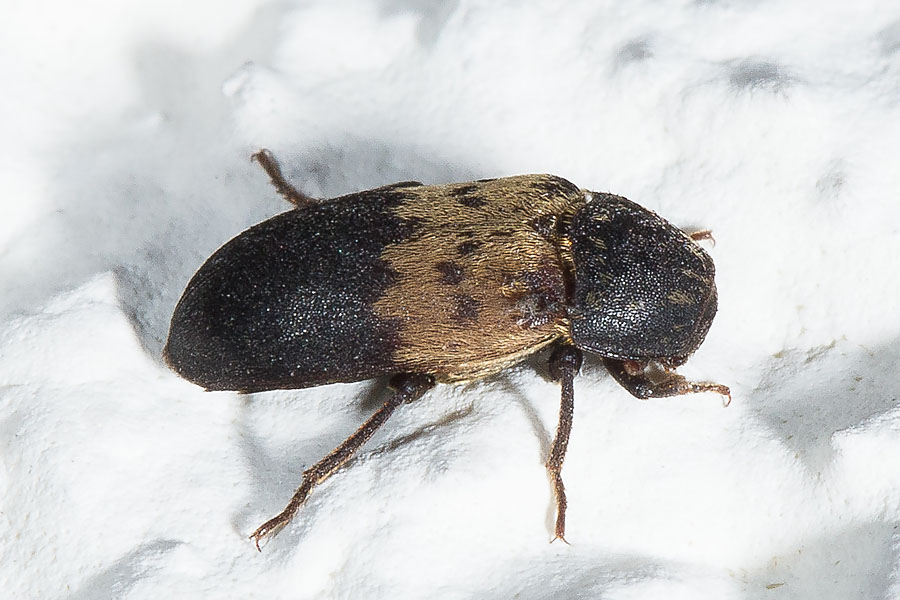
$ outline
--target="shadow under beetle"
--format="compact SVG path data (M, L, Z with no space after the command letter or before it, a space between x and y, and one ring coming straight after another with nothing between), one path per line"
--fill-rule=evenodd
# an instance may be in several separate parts
M710 391L731 397L726 385L689 381L674 372L702 343L718 307L712 259L695 241L709 237L708 231L686 234L652 212L620 196L583 190L553 175L528 175L435 186L404 182L319 202L299 192L285 180L274 157L265 149L254 155L279 191L295 208L249 228L216 251L192 277L175 309L163 357L183 377L207 389L252 392L358 381L390 373L393 395L363 425L332 452L304 472L302 482L283 512L258 528L251 536L256 545L288 524L315 486L344 465L401 404L415 401L437 383L474 380L497 372L550 345L550 375L562 385L558 428L546 465L554 488L557 510L554 539L564 538L566 498L560 474L571 429L574 399L573 380L581 365L583 350L599 354L613 377L636 398L647 398Z

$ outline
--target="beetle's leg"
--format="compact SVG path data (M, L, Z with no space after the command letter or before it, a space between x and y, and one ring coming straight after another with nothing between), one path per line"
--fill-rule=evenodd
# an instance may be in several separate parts
M709 382L695 382L689 381L671 369L665 368L657 369L647 368L651 365L647 362L604 358L604 363L608 371L626 390L639 399L666 397L678 395L705 392L714 392L725 396L724 406L728 406L731 401L730 389L725 385Z
M360 447L369 440L386 421L398 406L416 400L435 385L434 379L431 375L403 374L394 377L391 381L391 386L396 389L392 396L354 433L330 453L303 473L303 480L288 504L282 512L262 525L249 537L255 541L258 550L263 539L274 535L282 528L289 523L315 486L323 481L347 462Z
M293 204L297 207L304 207L317 203L317 200L301 192L294 187L287 181L282 172L279 164L272 152L266 149L262 149L251 156L251 160L257 161L267 174L276 190L281 195L289 202Z
M574 378L580 368L583 359L582 352L572 345L561 345L556 348L551 356L549 365L551 377L561 383L561 404L557 431L546 465L554 488L557 510L557 516L555 526L555 535L552 541L562 539L565 543L565 515L567 503L564 486L561 476L561 472L572 426L574 406Z

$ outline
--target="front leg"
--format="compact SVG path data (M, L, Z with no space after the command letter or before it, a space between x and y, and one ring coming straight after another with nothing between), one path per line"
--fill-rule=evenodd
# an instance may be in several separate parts
M557 431L546 466L553 484L557 508L557 516L553 541L561 538L565 543L565 516L567 504L564 486L561 476L561 471L572 427L574 407L574 378L581 366L583 359L582 352L574 346L568 345L560 345L554 351L551 356L549 365L551 377L561 383L561 400L559 420Z
M673 370L653 361L641 361L604 358L604 365L617 382L633 395L640 399L667 397L686 394L705 392L715 392L724 396L723 405L728 406L731 401L730 389L725 385L708 382L690 382Z

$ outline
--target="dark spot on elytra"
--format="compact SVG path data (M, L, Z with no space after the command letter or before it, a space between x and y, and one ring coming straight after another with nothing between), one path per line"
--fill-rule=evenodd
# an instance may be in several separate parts
M535 187L541 196L549 197L568 196L575 194L579 194L580 191L578 187L569 181L559 177L550 177L535 184Z
M495 238L507 238L513 236L513 232L508 230L495 230L490 233L490 237Z
M454 187L450 192L454 197L465 196L469 195L477 191L479 186L471 183L469 184L465 184L459 185Z
M467 184L458 186L451 190L451 194L457 202L467 207L476 208L484 206L487 202L479 192L479 186L474 184Z
M487 204L486 200L482 197L478 195L473 195L469 196L465 196L457 197L457 201L461 204L467 207L472 208L478 208Z
M555 238L557 219L556 215L550 214L544 214L529 221L528 225L544 239L548 241L554 241Z
M560 272L557 268L549 267L545 267L534 271L528 271L523 273L519 276L528 291L546 298L545 305L563 302L563 298L564 290L559 287L559 283Z
M465 320L477 320L479 314L480 304L476 299L468 295L458 295L454 297L456 301L455 314L458 318Z
M458 245L456 248L458 252L461 256L465 256L470 254L479 248L479 243L474 241L467 241Z
M559 269L548 265L537 270L515 274L511 279L507 279L508 284L520 289L516 303L520 316L517 320L519 325L529 328L542 326L566 314L565 300L566 292L565 285L561 285Z
M367 280L385 288L395 283L399 278L399 274L397 270L390 266L390 264L384 261L379 261L373 264L368 272Z
M390 241L394 244L419 240L423 229L423 219L416 217L405 217L407 218L397 219L397 226L393 232L393 237Z
M421 182L415 181L403 181L394 184L390 187L399 188L419 187L423 185Z
M452 285L458 284L465 278L463 270L460 266L450 261L443 261L436 264L436 268L441 274L441 283Z

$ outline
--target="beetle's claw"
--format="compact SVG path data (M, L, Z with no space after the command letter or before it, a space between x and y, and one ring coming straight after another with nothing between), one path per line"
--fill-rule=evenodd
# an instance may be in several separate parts
M276 534L286 525L286 522L279 516L269 520L254 531L248 538L254 540L257 550L261 552L261 548L260 544L262 540L273 537Z
M253 540L258 551L261 552L261 540L265 538L268 532L263 528L261 527L248 537Z
M732 398L731 393L729 388L725 387L725 389L722 393L723 397L723 407L727 407L731 404Z
M703 388L699 391L711 391L720 394L722 398L723 407L727 407L731 404L732 398L729 387L721 384L705 383Z

